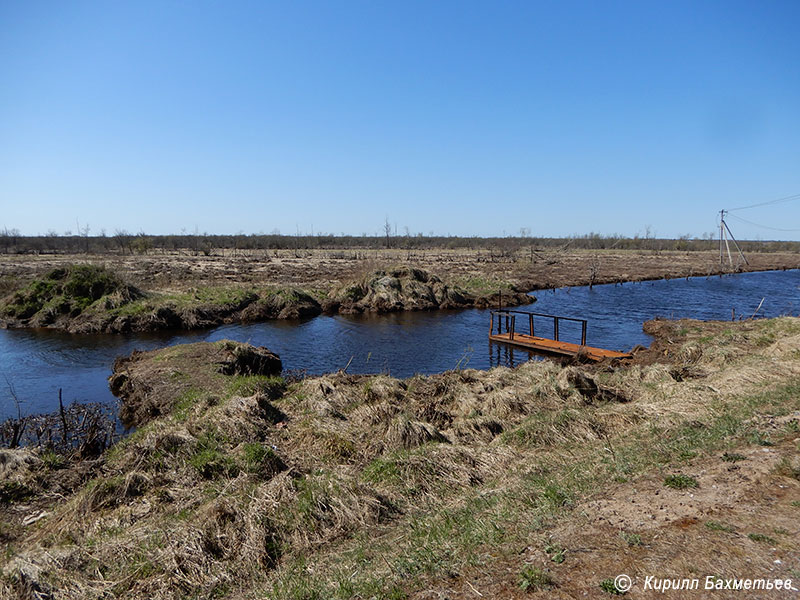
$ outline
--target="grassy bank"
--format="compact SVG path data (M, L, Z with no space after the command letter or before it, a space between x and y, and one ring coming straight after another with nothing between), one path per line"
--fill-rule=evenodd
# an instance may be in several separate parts
M253 598L381 598L474 597L472 587L488 597L529 597L538 593L602 597L621 568L640 582L646 573L799 577L797 517L800 513L800 425L800 320L784 318L740 323L657 322L655 346L627 366L563 367L551 362L528 363L516 369L468 370L408 379L337 374L290 383L274 377L226 374L193 345L150 353L126 369L157 397L169 398L167 413L141 421L136 433L110 451L57 499L48 497L47 482L74 470L34 456L5 477L2 584L9 594L41 589L57 598ZM30 498L37 498L45 515L24 526L31 513Z
M117 333L171 329L197 329L235 322L254 322L275 319L298 319L316 316L324 311L330 313L384 312L496 306L500 289L504 305L510 306L531 303L534 299L508 283L476 278L465 280L466 287L447 282L421 269L402 267L369 270L355 279L328 290L305 290L286 286L209 285L179 290L143 290L131 285L106 267L87 264L70 264L50 271L5 296L0 302L0 325L8 327L50 327L76 333Z

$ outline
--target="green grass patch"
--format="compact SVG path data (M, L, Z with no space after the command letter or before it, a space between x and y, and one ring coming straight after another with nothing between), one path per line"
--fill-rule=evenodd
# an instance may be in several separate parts
M222 441L212 432L205 432L198 440L198 444L194 454L189 458L189 464L205 479L215 479L221 477L234 477L238 474L240 469L235 459L224 452Z
M101 299L106 299L108 303L124 303L133 299L141 293L125 284L117 275L101 266L87 265L69 265L51 271L14 293L0 308L0 313L13 318L26 319L39 315L43 323L51 322L60 315L76 316Z
M759 431L753 431L751 435L751 442L760 446L769 447L774 446L774 442L770 438L769 434L764 433Z
M270 475L285 468L284 463L273 450L272 448L261 443L254 442L243 444L243 466L245 471L253 474Z
M53 470L57 470L66 466L67 462L64 456L51 450L45 450L40 453L39 457L46 468Z
M735 528L732 526L718 521L710 520L705 523L706 528L712 531L720 532L731 533L735 532Z
M642 545L642 537L638 534L626 532L621 532L620 536L625 542L629 547L637 547Z
M524 567L519 577L518 584L519 588L526 592L532 592L542 590L549 590L556 586L552 577L541 569L531 565Z
M264 394L270 399L276 399L282 397L287 389L287 384L284 378L280 376L246 375L238 375L236 376L231 376L227 388L227 397L239 396L244 397L248 397L258 393Z
M172 415L175 420L179 422L185 422L191 414L192 410L202 398L206 396L206 392L196 388L189 388L180 394L172 408Z
M748 538L755 542L772 544L776 544L777 542L775 539L765 534L759 533L748 533Z
M0 483L0 504L11 504L24 501L33 496L35 492L30 488L24 484L16 481L8 481Z
M557 564L560 564L564 562L566 557L566 550L557 543L551 542L545 546L544 551L549 557L551 561Z
M735 463L741 461L746 460L746 456L738 453L731 453L725 452L721 457L723 461L728 462Z
M362 471L361 478L363 481L379 485L397 486L402 483L402 474L396 459L379 457L370 462Z
M455 283L460 287L473 294L482 296L485 295L495 294L499 291L509 293L514 291L514 286L508 282L494 278L478 276L456 278Z
M682 474L665 476L664 485L671 488L680 490L699 487L699 484L695 478Z
M599 586L601 590L609 594L614 595L622 595L626 593L626 592L618 588L616 583L615 583L614 579L609 578L600 582Z

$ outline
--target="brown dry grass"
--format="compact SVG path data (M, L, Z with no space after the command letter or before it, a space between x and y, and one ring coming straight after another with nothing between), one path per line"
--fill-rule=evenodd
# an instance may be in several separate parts
M736 323L659 322L658 345L637 364L565 368L550 362L528 363L515 369L466 370L404 380L337 373L294 383L281 395L258 380L219 376L214 403L195 399L146 425L107 455L101 472L8 542L1 586L16 593L38 586L57 598L170 598L181 597L360 598L523 597L517 581L527 564L549 571L557 585L552 597L603 597L598 583L626 568L632 576L704 573L793 576L799 551L796 521L800 491L792 462L800 441L800 319L783 319ZM697 490L671 490L662 483L670 473L696 477ZM564 563L554 563L545 547L553 541L566 551ZM707 520L734 524L737 535L710 529ZM190 376L209 366L187 360L179 370ZM154 352L147 364L170 364L177 357ZM747 457L736 464L719 460L726 451ZM773 546L746 537L759 532L776 540ZM630 546L619 533L640 536L643 545ZM589 393L580 378L591 378L600 393Z
M150 291L183 292L195 286L291 286L327 292L344 282L358 280L369 272L392 266L405 266L424 269L468 289L485 293L494 292L510 283L529 290L579 285L693 276L705 276L727 271L719 265L718 253L705 251L585 250L543 249L533 253L523 250L512 253L499 253L488 250L437 250L411 251L396 249L369 250L355 248L351 251L335 250L274 250L214 256L193 256L182 253L131 256L73 255L0 256L0 281L22 283L57 267L72 263L104 264L133 284ZM792 252L751 253L745 270L800 269L800 255Z

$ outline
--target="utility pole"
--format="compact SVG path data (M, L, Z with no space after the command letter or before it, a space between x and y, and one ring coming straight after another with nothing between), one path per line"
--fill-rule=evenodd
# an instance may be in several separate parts
M725 220L725 215L728 211L724 210L720 210L720 237L719 248L720 264L724 263L723 252L723 240L727 253L729 266L734 267L728 239L729 235L731 240L732 240L741 259L745 264L749 264ZM739 266L738 261L736 266Z

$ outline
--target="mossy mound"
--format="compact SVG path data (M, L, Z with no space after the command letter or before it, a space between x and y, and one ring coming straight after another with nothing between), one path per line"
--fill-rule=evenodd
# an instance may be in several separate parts
M471 292L451 282L446 282L437 276L422 269L410 267L398 267L387 269L379 269L368 273L358 280L346 283L333 291L324 307L327 312L353 313L372 312L382 313L411 310L429 310L497 306L496 296ZM513 306L532 303L536 299L522 292L511 291L504 294L503 298L505 306Z
M129 357L118 358L114 365L114 374L109 378L110 390L122 400L119 417L128 426L141 427L156 417L174 412L176 406L183 412L202 399L214 404L223 398L236 394L252 394L254 390L266 392L272 389L274 378L280 375L283 367L280 358L268 349L232 341L225 340L217 342L201 342L145 352L134 351Z
M104 267L93 265L72 265L65 267L54 269L8 297L0 306L0 315L24 322L31 326L41 326L50 325L60 318L75 318L95 303L102 300L105 308L119 307L141 297L142 293L136 288L125 283L115 274Z

